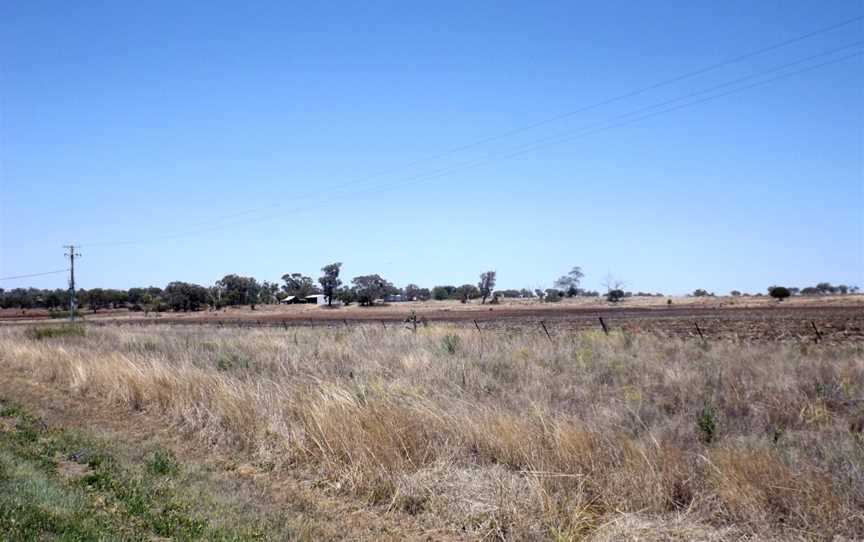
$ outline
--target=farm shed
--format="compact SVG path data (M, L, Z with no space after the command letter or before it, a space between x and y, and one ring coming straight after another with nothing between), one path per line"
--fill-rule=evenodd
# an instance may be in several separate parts
M315 294L311 295L305 297L305 303L321 305L328 305L328 297L323 294Z
M279 301L280 304L292 304L305 303L306 301L296 296L289 296Z

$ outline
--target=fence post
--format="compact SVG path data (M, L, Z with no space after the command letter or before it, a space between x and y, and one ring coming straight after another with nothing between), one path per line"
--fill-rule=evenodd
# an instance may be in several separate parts
M821 332L819 330L815 323L816 322L810 321L811 325L816 333L816 338L815 336L814 342L818 344L822 338Z
M694 322L695 328L698 334L703 341L705 341L705 338L698 324L698 322Z
M608 335L609 332L607 326L602 317L598 317L599 319L599 321L605 334Z
M543 320L542 321L541 319L540 324L546 335L550 343L554 342L553 341L549 332Z
M479 356L482 361L483 356L483 352L485 348L482 331L476 319L474 319L473 322L478 332L480 343L480 352ZM464 366L463 368L463 388L465 383Z

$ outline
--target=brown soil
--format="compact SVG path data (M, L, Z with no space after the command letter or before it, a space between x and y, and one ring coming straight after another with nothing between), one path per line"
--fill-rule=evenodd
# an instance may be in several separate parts
M77 479L82 478L94 473L95 471L87 465L65 460L57 460L57 472L63 477L69 479Z
M554 306L537 304L528 306L519 306L417 307L418 326L444 323L477 326L490 332L534 326L539 330L543 321L551 333L563 333L585 329L601 329L601 318L609 330L624 329L635 332L650 332L682 337L706 339L812 341L843 342L864 340L864 305L784 305L776 304L758 307L671 306L641 307L630 306L608 307ZM364 308L332 309L311 307L300 310L234 310L183 314L165 313L155 318L125 314L121 317L108 316L86 321L91 325L182 325L205 325L249 327L334 326L364 324L411 327L406 321L410 314L404 305L395 305Z

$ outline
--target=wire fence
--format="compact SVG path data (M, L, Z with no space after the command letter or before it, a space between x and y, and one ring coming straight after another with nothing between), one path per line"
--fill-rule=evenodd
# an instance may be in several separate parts
M196 318L154 317L123 320L119 319L103 320L83 319L82 324L97 327L198 327L205 328L294 330L300 328L380 328L382 332L406 332L415 333L419 330L433 328L463 328L472 329L481 335L492 335L535 332L551 341L563 335L594 330L607 335L621 333L645 333L710 342L715 341L794 341L815 343L834 342L864 342L864 311L861 315L847 314L833 315L822 319L812 318L768 317L740 318L714 317L634 318L616 319L607 315L595 315L576 318L528 318L510 317L481 319L429 319L414 314L404 318L391 317L378 319L360 318L287 320L238 318ZM30 321L19 325L63 324L63 322L43 321L38 322Z

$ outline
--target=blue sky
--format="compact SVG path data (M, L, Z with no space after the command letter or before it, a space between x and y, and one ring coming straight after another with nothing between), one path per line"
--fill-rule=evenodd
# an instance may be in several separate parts
M808 285L821 281L864 285L864 65L861 55L713 100L508 157L533 142L603 124L627 113L864 40L862 20L641 94L458 151L450 151L862 15L862 1L476 2L204 2L0 2L0 45L0 277L63 269L63 244L83 244L77 273L80 287L127 287L183 280L207 284L230 272L275 280L288 271L314 275L331 261L343 261L345 277L377 272L399 285L476 282L480 271L497 269L500 288L545 287L575 264L586 272L585 286L598 289L608 272L624 280L630 290L684 293L694 289L762 291L771 284ZM0 287L65 287L63 274L0 283ZM860 44L795 66L802 69L863 50Z

